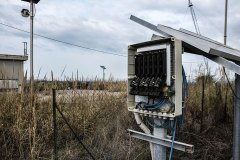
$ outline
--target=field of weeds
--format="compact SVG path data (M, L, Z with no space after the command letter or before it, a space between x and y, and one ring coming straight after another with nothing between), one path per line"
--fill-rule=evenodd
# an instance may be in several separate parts
M126 159L133 160L140 160L151 159L148 143L136 139L130 138L127 132L128 128L140 131L136 124L132 114L127 111L126 101L127 93L127 82L110 80L103 83L99 80L95 80L90 83L76 81L72 82L59 82L55 81L49 82L39 82L35 83L35 91L33 105L35 107L31 107L31 96L27 90L21 93L13 91L8 91L0 94L1 109L0 114L0 155L1 159L53 159L53 143L52 88L57 88L56 96L57 104L73 129L77 134L96 159L110 160L111 159L122 160ZM226 83L217 83L209 76L200 76L193 82L189 84L189 96L186 102L184 126L177 129L176 140L195 145L195 152L191 155L182 152L174 151L173 159L212 159L225 160L231 158L232 152L232 132L233 110L233 98L232 93L227 87ZM57 113L57 147L59 159L92 159L84 149L70 130L59 113Z

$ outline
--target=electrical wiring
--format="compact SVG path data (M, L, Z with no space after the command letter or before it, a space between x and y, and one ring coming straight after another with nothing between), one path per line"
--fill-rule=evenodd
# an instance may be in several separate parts
M59 40L45 36L38 34L33 34L36 36L46 39L60 43L62 43L68 45L69 45L80 48L93 51L105 54L114 55L114 56L127 57L126 55L116 53L110 52L105 51L89 47L75 44L68 42L64 42L66 41ZM2 23L1 21L0 24L1 25L2 25L6 27L14 29L19 31L24 32L29 34L30 32L16 27Z
M232 87L232 86L226 73L225 69L223 69L225 75L229 86L230 86L230 88L235 98L239 99L240 101L240 97L237 96L233 88Z
M182 70L183 84L183 102L187 96L188 98L188 83L186 77L185 71L183 66L182 65Z
M139 102L136 106L136 108L142 109L150 111L155 111L161 109L162 106L166 103L174 103L171 101L166 99L162 99L157 102L158 103L150 104L146 102ZM187 98L188 94L188 85L184 68L182 65L182 69L183 85L183 101ZM155 124L150 118L146 118L146 122L152 127L161 128L168 128L169 126L169 124L164 124L166 125L160 124ZM176 123L180 126L183 124L184 120L184 116L180 116L175 119ZM184 110L183 113L184 115Z
M149 104L145 102L139 102L136 106L137 108L144 109L151 111L154 111L159 109L164 105L162 104L169 103L173 103L171 101L164 99L160 100L156 103L154 104Z
M177 121L175 119L174 126L172 129L172 141L171 145L170 152L169 160L172 160L173 150L174 142L175 138L176 130Z
M188 90L189 88L185 72L184 68L182 65L182 70L183 84L183 96L182 98L184 103L185 100L188 96ZM184 118L185 108L183 107L182 111L182 115L178 117L177 118L177 122L178 126L182 127L180 126L182 126L184 122Z
M149 109L154 108L161 106L165 103L166 100L162 99L164 100L161 100L158 102L154 104L149 104L145 102L142 102L144 106L145 109Z

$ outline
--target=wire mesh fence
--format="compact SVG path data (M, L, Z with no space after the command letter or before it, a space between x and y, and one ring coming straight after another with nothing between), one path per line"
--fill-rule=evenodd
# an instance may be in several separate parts
M63 85L59 85L56 81L52 83L53 87L58 89L53 89L51 95L41 95L42 101L48 101L51 97L53 104L53 124L54 128L53 132L54 139L53 137L54 142L53 146L54 159L58 159L58 157L62 157L61 152L66 146L59 145L66 141L70 141L74 142L74 146L78 144L79 149L77 152L77 157L84 159L95 159L94 154L92 154L91 148L95 145L92 141L89 144L88 140L91 140L94 136L94 131L98 124L95 122L98 118L96 117L102 112L103 106L104 108L105 116L107 116L105 110L113 110L110 108L115 108L116 105L119 106L119 103L124 104L126 100L126 91L124 91L126 88L126 82L119 82L117 83L109 81L104 82L98 81L78 83L79 82L73 82ZM94 146L95 153L98 148ZM113 114L108 112L107 114Z
M53 125L54 147L53 151L54 153L54 159L58 159L57 150L57 139L58 135L57 128L57 123L56 118L57 120L57 113L56 115L57 111L58 111L58 112L61 116L61 117L64 121L70 130L71 132L78 141L79 143L84 149L93 160L95 160L94 156L93 155L82 141L83 140L83 136L78 136L77 132L75 131L74 130L69 123L67 119L64 115L62 111L60 110L56 100L56 90L54 89L52 89L52 100L53 104L52 102L53 110Z
M1 109L0 116L0 155L1 159L53 159L54 138L53 125L52 87L56 89L56 103L62 113L75 133L80 138L96 159L150 159L150 153L148 144L129 137L126 130L129 128L137 130L139 129L132 114L127 111L126 100L126 87L127 85L125 81L117 81L111 80L103 82L99 80L66 80L62 81L51 79L53 80L41 80L35 81L34 85L33 106L30 105L31 99L29 84L26 80L22 87L22 92L11 91L5 92L0 94ZM231 130L233 110L232 108L233 98L231 90L228 90L227 109L228 119L224 121L223 116L225 85L219 82L213 83L214 79L207 80L205 86L204 112L202 115L201 104L202 83L201 79L195 81L190 83L189 92L189 97L186 103L186 119L183 130L182 128L176 134L180 141L190 142L197 146L195 154L191 156L176 152L174 159L178 159L179 154L187 159L201 159L202 154L208 159L228 159L231 155L231 138L232 134ZM91 157L82 146L59 112L56 112L57 138L57 157L60 159L92 159ZM201 116L203 116L203 127L202 132L200 132ZM211 140L216 138L216 142Z

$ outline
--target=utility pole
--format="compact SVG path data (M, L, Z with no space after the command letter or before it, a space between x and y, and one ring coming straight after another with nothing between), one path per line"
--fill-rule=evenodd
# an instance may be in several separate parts
M224 27L224 45L228 44L227 43L227 16L228 4L228 0L225 0L225 12ZM226 86L225 91L226 89L225 93L225 97L224 102L225 100L224 105L224 118L226 121L227 115L227 96L228 98L227 94L228 90L228 86ZM226 78L224 77L229 75L230 75L229 73L229 69L228 71L225 67L222 67L222 69L223 73L224 73L227 75L224 76L224 74L222 76L222 83L223 85L226 81L225 82Z
M36 145L36 133L37 123L36 116L36 112L34 104L34 100L33 95L34 91L34 87L33 62L33 29L34 11L34 5L36 4L41 0L21 0L30 3L30 13L28 9L22 9L21 13L23 17L29 17L30 15L30 92L31 100L30 104L32 108L32 120L33 122L32 127L32 140L31 155L31 159L36 159L36 155L35 151Z
M33 67L33 21L34 17L33 12L33 0L31 0L30 3L30 78L31 90L31 94L33 97L34 88L33 90L34 84L34 77L33 72L34 74Z
M103 70L103 80L102 78L103 82L105 79L105 74L104 70L107 68L104 66L100 66Z
M227 43L227 19L228 5L228 0L225 0L225 12L224 27L224 45L228 44ZM225 68L226 67L222 67L223 72L227 73L225 74L228 75L228 73ZM222 78L224 81L224 77L222 74Z
M224 45L226 45L227 39L227 16L228 4L228 0L225 0L225 16L224 29Z
M23 42L24 46L24 56L27 56L27 42Z
M23 0L21 1L29 2L30 4L30 13L28 9L22 9L22 11L21 12L23 17L29 17L30 15L30 84L31 88L30 86L30 92L32 96L34 91L34 90L33 86L34 88L34 79L33 62L33 29L34 13L34 5L38 3L41 0Z

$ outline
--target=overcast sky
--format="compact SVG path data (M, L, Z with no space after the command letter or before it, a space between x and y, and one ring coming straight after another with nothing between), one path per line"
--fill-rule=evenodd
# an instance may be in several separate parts
M50 0L41 0L36 6L36 12L34 26L34 33L67 42L116 54L127 55L127 45L149 40L154 32L129 20L131 14L143 19L155 25L160 24L166 25L177 29L182 28L195 31L188 4L188 0L123 0L119 1L113 0ZM52 41L35 36L34 39L34 75L37 76L41 67L40 79L45 76L50 77L51 69L55 77L64 79L64 75L71 77L72 73L76 75L77 69L80 76L91 78L97 76L102 78L102 70L99 65L106 65L106 75L108 78L111 73L116 79L123 79L127 77L127 57L105 54L76 47ZM224 15L225 0L192 0L199 26L202 35L209 37L223 43ZM25 18L21 16L20 12L22 8L29 8L29 4L20 0L0 0L0 22L12 26L29 31L29 18ZM0 37L1 41L0 50L0 54L23 54L23 41L29 42L29 34L0 25ZM240 0L229 0L228 23L228 45L240 50ZM204 59L193 56L184 56L183 61L188 73L192 67L196 66ZM25 69L29 71L29 61L25 63ZM66 65L66 68L62 77L60 76Z

